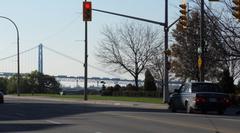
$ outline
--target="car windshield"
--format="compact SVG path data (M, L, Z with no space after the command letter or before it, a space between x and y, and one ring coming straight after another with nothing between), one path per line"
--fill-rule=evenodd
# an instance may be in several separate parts
M202 83L198 83L196 84L192 84L192 92L223 92L223 89L216 84Z

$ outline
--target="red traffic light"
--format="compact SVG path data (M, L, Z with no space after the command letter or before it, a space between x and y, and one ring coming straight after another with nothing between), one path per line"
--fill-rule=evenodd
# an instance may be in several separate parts
M91 2L83 2L83 21L91 21L92 19L92 6Z
M91 9L91 3L89 2L85 2L84 7L86 9Z

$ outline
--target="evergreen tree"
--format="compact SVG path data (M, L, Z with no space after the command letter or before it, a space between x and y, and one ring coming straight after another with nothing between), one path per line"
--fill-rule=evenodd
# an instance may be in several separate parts
M144 88L145 91L156 91L156 86L154 78L151 73L149 69L147 69L145 73Z
M193 10L191 14L189 15L188 20L188 26L186 30L185 30L178 24L176 28L177 29L174 29L172 34L175 39L176 42L172 45L173 57L172 70L176 75L178 77L185 79L189 78L193 80L198 80L199 76L198 71L199 73L198 64L198 58L199 54L198 51L198 47L200 47L200 14L197 10ZM220 37L216 36L216 32L218 32L218 23L213 24L210 20L207 16L205 22L207 23L205 31L206 36L205 40L206 40L205 44L204 55L204 67L205 79L210 80L218 80L218 78L224 66L223 62L218 61L221 60L224 56L224 55L221 48L222 44L222 41Z
M7 78L4 78L0 77L0 91L1 91L6 94L7 92Z
M223 72L221 81L219 83L221 87L222 87L225 93L232 93L230 94L234 93L234 82L233 77L230 76L229 70L225 69Z

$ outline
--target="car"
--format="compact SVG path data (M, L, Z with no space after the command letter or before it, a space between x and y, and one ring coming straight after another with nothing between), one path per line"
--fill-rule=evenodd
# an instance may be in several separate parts
M4 103L4 96L3 92L0 91L0 104Z
M219 115L220 114L223 114L226 108L230 106L230 99L228 95L224 93L223 94L223 89L216 84L215 83L197 82L190 82L183 84L178 90L174 90L174 93L171 94L168 101L169 107L169 108L172 112L176 112L178 110L186 110L187 113L191 113L195 111L201 111L202 113L206 113L209 111L217 111Z

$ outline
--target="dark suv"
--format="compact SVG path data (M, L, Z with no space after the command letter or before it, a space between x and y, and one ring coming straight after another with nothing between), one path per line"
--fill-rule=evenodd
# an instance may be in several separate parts
M230 100L228 95L223 93L223 89L216 84L212 83L199 82L193 83L189 82L191 83L185 83L185 84L181 86L179 90L175 90L173 94L171 94L168 101L169 107L169 108L172 112L176 112L177 110L181 110L185 109L187 113L190 113L198 110L205 114L208 111L217 111L219 115L220 114L223 114L225 110L229 105L230 107Z

